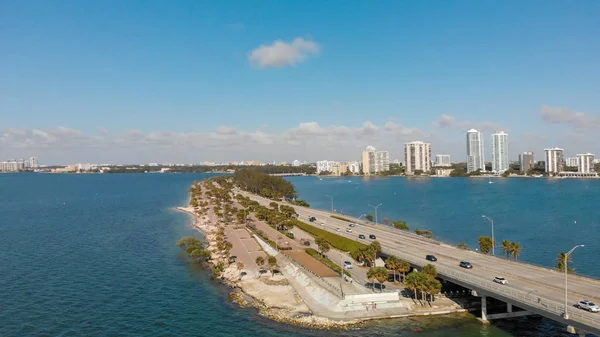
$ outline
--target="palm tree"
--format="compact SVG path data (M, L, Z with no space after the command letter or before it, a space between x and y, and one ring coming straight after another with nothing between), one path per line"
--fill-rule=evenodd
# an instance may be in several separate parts
M274 275L274 269L278 267L277 260L274 256L269 256L268 259L269 269L270 269L272 273L272 278Z
M240 261L239 261L235 264L237 264L238 272L239 270L240 278L241 278L242 269L244 268L244 263Z
M402 282L405 282L406 274L407 273L410 271L411 267L410 263L404 260L400 260L398 271L402 273Z
M437 271L435 266L431 264L426 264L428 265L425 265L422 271L425 274L429 277L435 279L437 276Z
M380 291L382 291L382 284L387 280L388 276L388 271L386 268L382 267L373 267L368 270L367 274L367 278L371 281L376 280L380 283Z
M557 263L556 268L562 272L564 272L565 264L565 258L566 252L561 252L557 257ZM567 263L572 263L572 257L570 254L567 259ZM575 269L573 268L568 268L568 273L574 273Z
M388 269L392 270L394 278L393 279L393 283L396 283L396 272L398 271L401 260L396 257L392 255L393 256L389 256L386 261L386 265Z
M502 243L502 250L505 255L506 253L506 256L508 259L511 253L511 242L507 240L503 240Z
M465 243L461 243L457 245L457 248L465 250L467 249L467 244Z
M258 256L255 260L256 265L260 268L260 267L264 265L265 261L264 257L260 256Z
M491 237L487 236L481 236L478 238L478 242L480 246L480 251L485 254L487 254L491 251L493 246L494 246L494 243Z
M431 300L435 301L435 295L441 292L442 286L441 282L438 280L434 278L429 278L425 284L426 292L431 296Z
M511 249L510 251L514 259L514 260L518 260L518 258L522 252L523 247L517 242L511 242Z
M406 286L413 291L415 295L415 299L417 299L417 292L419 291L423 292L428 278L424 273L413 271L406 278Z
M315 240L315 244L316 244L321 254L322 255L330 250L330 246L328 242L322 237L317 237Z

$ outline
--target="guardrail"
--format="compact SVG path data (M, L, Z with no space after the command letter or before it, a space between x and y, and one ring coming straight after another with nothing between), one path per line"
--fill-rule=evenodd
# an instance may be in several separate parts
M443 266L435 266L440 275L444 275L477 287L492 293L498 294L515 301L518 307L518 302L523 303L547 313L561 317L565 310L564 304L563 304L537 296L533 296L529 293L493 283L492 281L478 277ZM600 326L600 317L596 317L582 311L569 310L569 319L592 326ZM414 265L422 265L422 261L411 256L411 255L387 248L382 248L389 253L401 257Z

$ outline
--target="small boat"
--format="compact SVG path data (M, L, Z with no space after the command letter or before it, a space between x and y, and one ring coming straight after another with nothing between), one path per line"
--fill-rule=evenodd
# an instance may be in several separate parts
M493 183L489 177L488 182L489 184L493 184L494 182Z

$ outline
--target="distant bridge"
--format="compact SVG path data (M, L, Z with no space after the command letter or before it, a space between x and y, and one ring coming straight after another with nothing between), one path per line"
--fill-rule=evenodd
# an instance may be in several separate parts
M274 174L268 174L271 176L288 177L291 176L305 176L308 174L304 173L272 173Z

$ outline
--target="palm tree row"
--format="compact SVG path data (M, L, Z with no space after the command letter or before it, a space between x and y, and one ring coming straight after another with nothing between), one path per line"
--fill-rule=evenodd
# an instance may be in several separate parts
M520 243L516 242L512 242L507 240L503 240L502 243L502 250L504 254L505 254L507 258L511 258L511 257L516 261L522 252L523 248Z
M442 284L437 278L437 271L434 265L429 264L424 267L422 272L414 271L409 274L406 278L405 284L409 289L413 291L416 300L419 292L421 293L421 298L429 302L432 300L436 300L434 296L440 292L442 288ZM423 306L425 304L421 302Z

